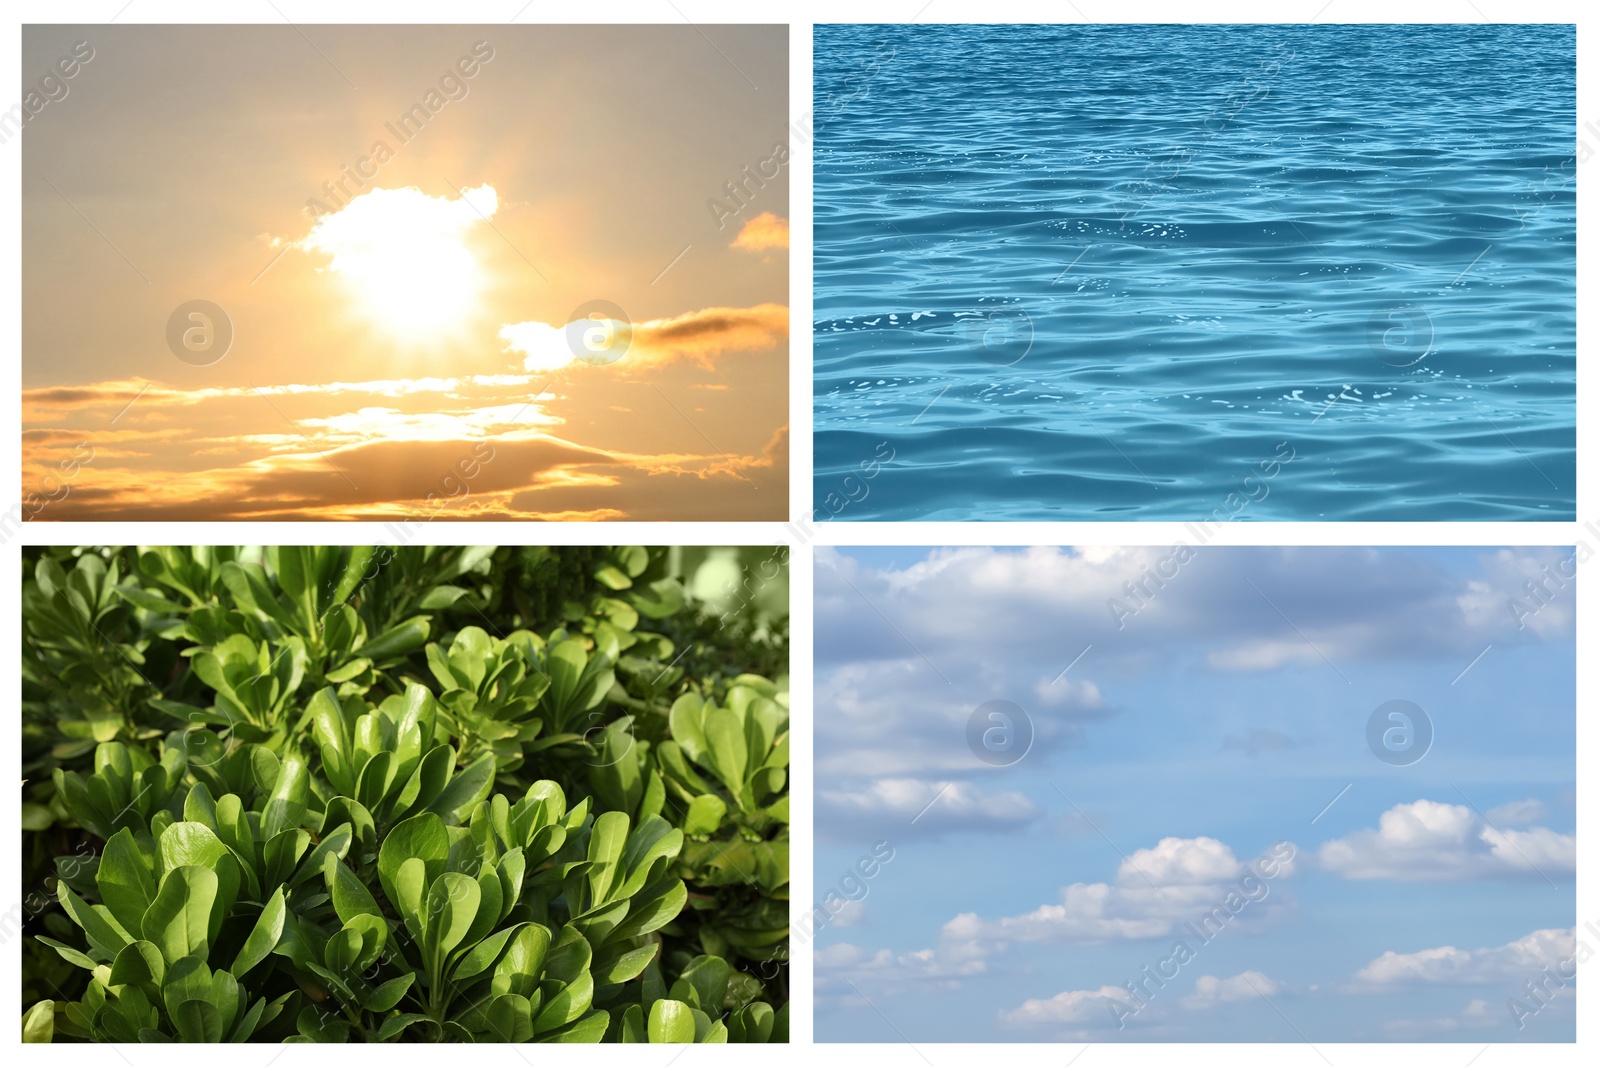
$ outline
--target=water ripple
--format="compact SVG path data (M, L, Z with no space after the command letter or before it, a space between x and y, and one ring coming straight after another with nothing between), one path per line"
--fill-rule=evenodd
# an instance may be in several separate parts
M1287 520L1572 520L1575 512L1575 43L1571 26L820 26L816 28L815 394L817 500L855 481L843 519L1191 519L1213 513L1253 478L1240 518ZM1266 475L1282 444L1295 456Z

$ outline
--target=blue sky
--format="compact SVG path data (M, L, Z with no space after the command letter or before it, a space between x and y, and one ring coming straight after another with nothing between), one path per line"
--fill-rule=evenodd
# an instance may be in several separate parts
M816 576L816 905L816 1038L825 1041L1573 1041L1573 992L1550 979L1600 943L1600 932L1575 927L1575 602L1571 548L1187 548L819 549ZM1032 747L1009 767L982 762L967 744L969 718L990 700L1012 701L1032 725ZM1389 700L1412 701L1433 725L1433 742L1421 760L1385 762L1368 746L1368 719ZM1525 981L1553 991L1535 999Z

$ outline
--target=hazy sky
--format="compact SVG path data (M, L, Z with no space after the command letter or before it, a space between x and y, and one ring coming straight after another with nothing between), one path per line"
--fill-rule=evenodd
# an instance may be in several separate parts
M43 75L85 39L94 52L23 133L24 492L51 491L64 456L93 454L39 518L348 517L429 513L448 498L448 516L780 519L787 511L787 155L787 30L782 27L308 27L25 27L22 69ZM192 299L220 305L234 328L231 349L211 363L202 319L184 360L168 346L169 318ZM599 366L573 360L564 326L595 314Z
M1162 563L1170 549L819 549L816 573L816 902L834 901L815 939L817 1038L836 1041L1573 1041L1573 989L1553 986L1546 1006L1523 987L1575 953L1575 585L1550 579L1570 549L1202 548L1188 561ZM973 711L990 700L1011 700L1032 724L1033 745L1009 767L979 761L966 739ZM1410 765L1382 761L1367 744L1368 720L1390 700L1412 701L1433 725L1432 745ZM1528 596L1526 582L1545 583L1542 605ZM1600 930L1576 932L1593 953ZM1519 1030L1510 1000L1527 1008ZM1136 602L1126 582L1146 584ZM1027 735L1013 712L1013 739Z

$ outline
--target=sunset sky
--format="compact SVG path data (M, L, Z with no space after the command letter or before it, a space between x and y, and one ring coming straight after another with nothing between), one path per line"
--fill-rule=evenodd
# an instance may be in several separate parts
M443 518L779 520L787 513L788 313L787 29L783 27L308 27L24 27L23 70L47 72L85 40L94 52L28 125L23 140L23 492L48 495L28 510L40 520ZM173 314L197 299L223 308L234 334L225 355L212 361L228 326Z

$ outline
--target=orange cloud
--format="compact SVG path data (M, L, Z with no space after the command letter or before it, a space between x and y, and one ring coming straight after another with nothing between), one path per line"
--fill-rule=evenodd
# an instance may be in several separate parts
M713 357L732 351L751 351L771 348L788 339L789 308L776 304L764 304L749 308L710 307L672 317L632 323L610 319L568 324L565 328L534 321L503 326L499 334L509 350L523 354L527 371L552 371L580 362L575 352L579 342L588 346L593 356L581 360L607 366L606 352L618 349L617 366L635 369L688 361L710 370Z
M787 219L781 218L770 212L765 212L747 221L729 247L750 251L763 251L774 248L788 249L789 245L789 225Z

